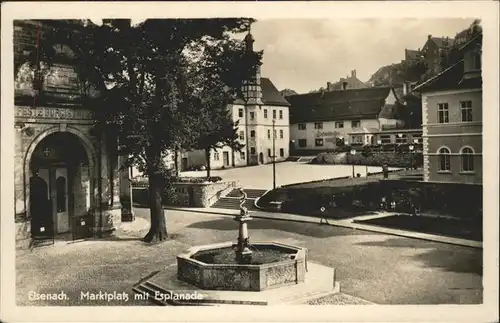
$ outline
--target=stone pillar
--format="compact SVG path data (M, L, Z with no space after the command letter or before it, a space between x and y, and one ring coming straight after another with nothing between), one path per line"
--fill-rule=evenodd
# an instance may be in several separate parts
M31 233L30 222L27 218L27 209L29 206L29 196L25 196L25 186L29 186L30 173L24 175L24 162L23 158L25 153L25 146L23 143L23 134L20 129L16 128L15 135L14 175L14 195L15 217L16 243L16 248L24 249L29 247ZM27 136L26 140L30 138Z
M101 202L96 213L96 225L95 232L96 230L99 236L105 236L109 235L114 231L121 221L121 217L119 203L119 196L115 198L114 180L115 178L113 168L111 164L110 153L114 152L108 141L103 134L100 143L100 154L99 158L100 168L100 198Z
M133 210L132 189L132 185L130 173L130 169L127 168L120 171L120 191L121 213L121 218L122 222L131 222L135 220L135 216Z

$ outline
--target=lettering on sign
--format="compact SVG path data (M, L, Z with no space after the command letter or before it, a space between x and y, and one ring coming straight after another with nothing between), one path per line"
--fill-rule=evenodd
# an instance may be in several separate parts
M325 132L318 132L316 133L316 137L335 137L340 133L333 131L327 131Z
M93 115L91 111L87 110L76 109L66 108L46 108L16 107L15 112L15 116L18 117L28 118L35 119L74 119L78 120L93 119Z

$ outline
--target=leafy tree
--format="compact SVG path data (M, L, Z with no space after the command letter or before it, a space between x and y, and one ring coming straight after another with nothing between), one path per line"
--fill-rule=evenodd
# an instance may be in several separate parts
M103 25L96 25L86 20L86 28L77 34L59 30L55 40L70 44L77 54L78 67L83 84L90 84L101 91L101 97L95 112L98 121L96 127L98 133L118 141L121 153L126 159L124 167L134 165L144 170L148 177L149 185L151 227L143 240L149 242L160 241L168 238L162 201L166 178L163 174L163 161L166 153L180 147L191 147L197 137L198 115L192 115L194 111L204 112L204 108L215 106L204 104L220 94L214 90L221 87L206 86L214 91L199 91L199 80L192 78L196 61L187 49L209 37L217 41L230 39L231 34L247 31L253 20L244 18L226 19L151 19L134 26L129 19L103 20ZM217 69L213 69L211 77L217 79L231 91L241 94L241 83L246 73L228 73L234 60L219 60ZM244 72L245 67L236 67L239 72Z
M234 151L240 151L245 146L238 141L238 122L234 122L230 104L237 98L243 98L242 87L242 81L255 78L257 65L261 63L262 52L255 52L246 48L246 44L229 38L216 39L206 37L204 41L197 44L198 52L202 52L197 59L197 64L192 67L190 78L195 86L195 103L192 115L196 116L196 136L192 145L193 149L201 149L205 152L207 178L210 178L210 153L227 145Z
M422 58L415 60L403 61L399 66L398 71L398 75L406 81L410 82L421 81L425 75L428 70L427 62Z

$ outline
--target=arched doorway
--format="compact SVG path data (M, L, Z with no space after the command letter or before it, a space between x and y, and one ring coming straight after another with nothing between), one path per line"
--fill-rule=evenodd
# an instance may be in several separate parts
M91 194L93 187L92 174L93 162L80 138L71 132L52 132L36 143L27 160L29 167L29 212L31 224L31 236L34 241L59 238L65 240L86 237L92 231L93 223L93 215L90 211L92 200Z

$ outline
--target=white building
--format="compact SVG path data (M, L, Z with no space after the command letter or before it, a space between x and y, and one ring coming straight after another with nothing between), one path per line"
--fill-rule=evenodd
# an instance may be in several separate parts
M376 135L382 128L391 127L403 127L403 122L397 118L398 109L405 108L399 102L393 87L375 87L377 88L349 89L289 96L287 100L291 103L290 132L291 141L296 153L311 151L323 151L336 149L339 141L352 145L367 145L376 143Z
M227 107L232 110L233 121L238 123L239 140L245 146L240 153L226 146L210 153L210 163L211 169L224 168L271 163L275 155L277 161L285 160L289 155L290 134L289 129L289 103L280 93L270 79L261 77L259 66L255 78L247 82L243 90L247 100L237 100ZM192 168L206 165L206 157L203 150L181 152L181 171ZM245 39L248 51L253 51L253 44L254 40L251 34L248 34Z

